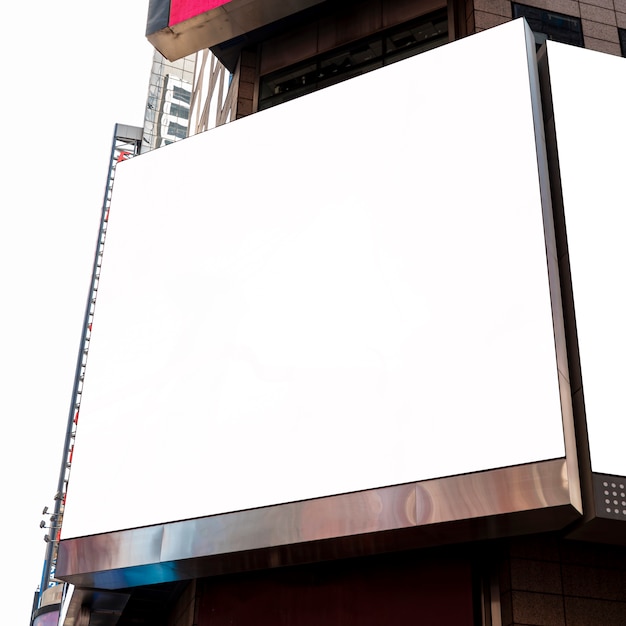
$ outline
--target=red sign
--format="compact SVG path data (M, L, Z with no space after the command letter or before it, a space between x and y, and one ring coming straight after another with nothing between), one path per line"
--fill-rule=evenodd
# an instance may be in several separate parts
M174 25L228 3L232 0L171 0L170 9L169 26Z

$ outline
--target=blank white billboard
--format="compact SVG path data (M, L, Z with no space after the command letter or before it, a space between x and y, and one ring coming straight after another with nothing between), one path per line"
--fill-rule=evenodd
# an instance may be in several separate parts
M535 55L523 23L518 21L415 57L123 163L118 168L64 526L65 538L561 457L565 456L536 148L528 54Z
M600 53L548 42L548 55L557 141L569 251L583 385L592 467L595 472L626 476L626 415L623 397L626 378L626 252L626 68L626 59Z

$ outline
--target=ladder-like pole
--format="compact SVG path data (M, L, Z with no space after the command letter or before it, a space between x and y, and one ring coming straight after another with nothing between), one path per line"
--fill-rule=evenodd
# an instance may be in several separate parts
M57 583L54 578L68 484L72 462L75 441L92 328L103 257L116 167L118 163L137 155L141 147L142 129L135 127L116 124L113 139L107 180L101 214L99 231L87 302L84 317L65 436L62 459L54 502L54 508L50 517L49 532L44 538L47 545L37 604L37 608L41 607L42 595L47 588Z

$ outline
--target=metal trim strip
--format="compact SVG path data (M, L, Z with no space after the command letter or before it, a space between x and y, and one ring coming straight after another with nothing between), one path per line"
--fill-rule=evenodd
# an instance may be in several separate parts
M571 501L566 459L554 459L530 464L333 496L66 540L61 541L56 577L79 586L113 590L237 571L246 571L291 564L457 542L507 536L520 533L548 531L564 527L580 516Z

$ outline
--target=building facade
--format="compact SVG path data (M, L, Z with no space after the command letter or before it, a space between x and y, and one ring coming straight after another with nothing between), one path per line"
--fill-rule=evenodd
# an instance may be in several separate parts
M190 134L236 122L123 165L118 170L98 330L91 347L89 392L80 411L91 425L78 440L56 575L68 584L60 624L66 626L160 624L166 626L355 624L620 626L626 623L626 470L620 397L623 295L620 278L626 265L621 249L624 121L626 5L612 2L474 0L469 2L407 1L265 3L152 1L147 35L165 57L197 55L192 80L172 85L188 95L158 106ZM96 443L117 419L129 439L116 452L124 462L113 469ZM105 516L89 517L103 489L115 490L118 507ZM155 122L153 137L165 142L164 124ZM218 173L219 185L205 185L208 173Z
M232 73L239 66L245 68L239 79L241 93L237 100L236 118L272 104L267 97L294 87L298 80L303 93L333 82L332 73L338 78L340 71L345 78L389 62L441 42L441 38L452 41L520 17L526 18L539 41L554 40L618 56L626 54L624 47L626 32L626 7L620 2L597 0L587 3L577 1L556 3L549 0L533 0L524 3L490 0L479 0L467 2L346 2L339 8L328 2L314 2L302 3L304 10L259 28L253 17L249 17L252 31L223 42L221 35L212 36L210 20L205 25L205 40L215 42L211 49ZM175 25L148 35L166 50L176 55L177 49L173 41L178 32ZM319 63L328 70L313 86L312 75L306 78L307 63ZM367 51L359 48L359 44L372 47ZM385 42L379 35L390 35ZM155 29L162 24L152 22Z
M142 151L146 152L172 143L188 136L192 87L195 64L194 57L185 58L169 63L159 52L155 51L149 83L148 94L144 124Z

